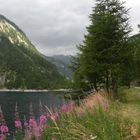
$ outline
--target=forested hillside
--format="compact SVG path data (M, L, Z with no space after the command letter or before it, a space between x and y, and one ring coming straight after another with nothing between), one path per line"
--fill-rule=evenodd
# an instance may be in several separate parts
M68 55L56 55L52 56L45 56L46 59L55 65L56 65L57 68L59 72L67 78L67 79L72 80L73 75L72 71L70 67L71 66L72 56Z
M1 15L0 18L0 87L7 88L18 88L37 89L52 88L61 86L64 81L64 77L58 72L55 65L45 59L44 58L42 54L40 54L30 41L22 31L13 23Z

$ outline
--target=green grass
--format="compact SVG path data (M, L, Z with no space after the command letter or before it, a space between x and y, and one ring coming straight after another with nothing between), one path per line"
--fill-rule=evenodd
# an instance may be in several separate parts
M125 96L130 96L126 95L131 93L134 95L130 95L136 99L136 103L135 100L131 98L127 98L126 102L125 103L117 102L110 102L110 106L108 110L106 112L103 107L101 102L98 107L93 106L92 108L86 108L83 115L79 117L75 111L73 113L69 114L61 114L59 121L58 121L54 124L49 125L47 130L46 131L43 136L45 138L41 140L51 140L52 136L58 140L110 140L135 140L138 136L139 130L140 108L136 93L138 92L137 90L133 89L128 90L128 93L126 89L125 89L127 93ZM132 131L136 131L137 135ZM136 118L136 121L133 119Z
M114 117L105 113L102 110L98 111L100 110L96 111L96 114L92 114L88 112L84 113L86 114L80 118L75 116L76 115L65 116L61 116L61 119L58 123L57 121L57 126L51 126L50 129L48 126L48 132L47 130L45 134L44 132L44 139L41 140L45 140L47 138L48 140L53 137L54 137L61 140L90 140L94 139L99 140L122 140L126 138L130 135L130 128L129 130L131 123L127 121L123 121L123 125L121 125L123 120L119 119L116 117ZM58 127L60 131L58 133L58 131L57 127ZM130 137L131 139L129 140L133 139L131 135Z
M82 103L80 107L76 106L74 110L72 112L68 113L61 113L58 120L56 121L50 121L50 123L48 123L46 128L43 133L42 136L41 140L138 140L140 137L140 89L133 88L129 89L125 88L121 88L120 90L119 88L120 102L119 100L114 102L115 101L108 100L109 106L106 110L105 104L104 104L107 100L104 96L99 96L99 98L96 98L96 96L92 96L88 98L86 103ZM77 110L80 108L82 112L82 113L79 114Z
M120 98L121 96L126 99L124 100L126 101L122 100L122 103L121 101L120 106L119 110L120 114L124 117L126 117L132 121L136 123L139 123L140 121L140 89L134 88L129 89L123 88L125 89L121 89L120 92ZM121 95L122 94L124 95Z
M123 87L119 89L119 95L121 102L134 102L135 103L140 101L140 89L138 88L128 88L130 89Z

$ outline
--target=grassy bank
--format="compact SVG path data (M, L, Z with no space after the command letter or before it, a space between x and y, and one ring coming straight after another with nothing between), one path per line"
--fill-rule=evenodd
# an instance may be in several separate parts
M121 88L120 91L120 98L121 100L119 110L120 115L122 115L122 117L125 117L129 119L135 123L139 123L140 121L140 89L138 88L132 88L128 89L124 88Z
M47 140L45 139L52 140L50 139L57 140L90 140L133 140L137 139L138 140L140 137L140 104L140 98L139 94L140 90L138 89L129 89L123 88L119 90L120 94L121 102L119 101L113 102L109 100L105 97L103 93L101 93L103 96L100 95L90 96L85 100L81 103L80 107L76 107L73 109L75 110L70 113L63 113L60 115L60 119L57 120L53 123L47 127L46 132L43 133L43 135L42 140Z
M29 120L25 120L24 125L24 129L19 120L19 115L17 112L17 119L15 122L16 132L15 139L18 140L76 140L140 140L140 89L134 88L129 89L125 88L119 89L120 100L116 101L113 101L107 98L106 94L104 92L100 92L94 95L94 94L90 95L85 99L81 102L79 106L75 105L75 104L72 100L68 103L64 103L60 108L55 108L49 109L46 105L46 110L42 114L39 121L36 121L32 115L32 112L30 112L31 116L30 116ZM23 129L24 131L25 135L24 139L21 133Z

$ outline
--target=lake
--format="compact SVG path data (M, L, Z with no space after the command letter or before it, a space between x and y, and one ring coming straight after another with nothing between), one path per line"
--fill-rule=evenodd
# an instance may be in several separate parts
M32 102L33 110L34 114L37 119L39 115L39 105L40 101L41 101L43 105L47 105L49 107L58 107L62 105L63 101L63 99L64 93L60 92L55 92L37 93L28 93L18 92L14 93L8 92L10 93L0 93L0 104L2 108L3 113L7 124L10 129L11 133L14 131L14 127L15 111L15 106L17 102L19 108L19 112L22 120L23 120L25 114L28 119L29 115L29 107Z

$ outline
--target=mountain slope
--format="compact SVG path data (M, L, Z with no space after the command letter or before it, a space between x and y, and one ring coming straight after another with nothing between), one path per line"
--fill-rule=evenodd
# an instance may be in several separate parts
M56 55L49 57L50 56L45 56L46 59L52 63L57 66L58 71L67 78L67 79L72 80L72 70L70 68L72 56L68 55Z
M57 72L56 66L46 60L37 50L22 31L13 23L5 18L5 17L0 15L0 85L1 87L12 88L18 88L37 89L41 89L58 87L60 85L64 82L64 77Z

